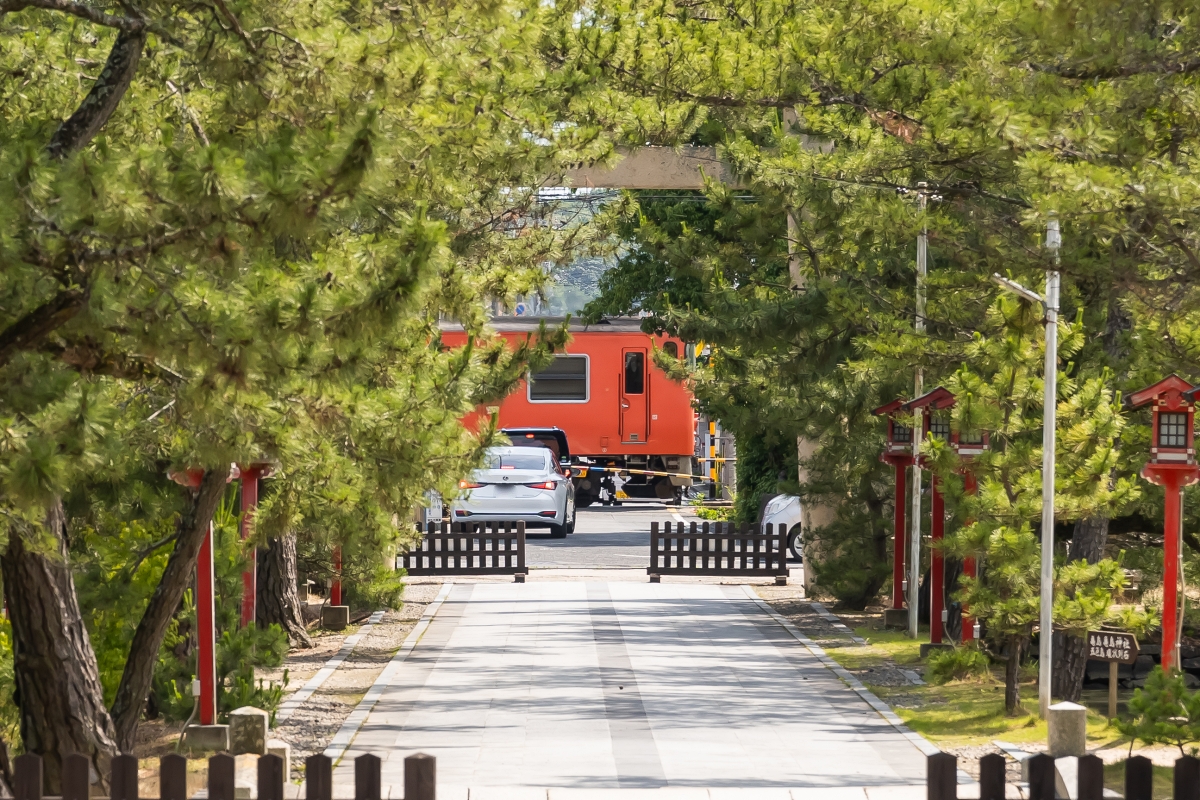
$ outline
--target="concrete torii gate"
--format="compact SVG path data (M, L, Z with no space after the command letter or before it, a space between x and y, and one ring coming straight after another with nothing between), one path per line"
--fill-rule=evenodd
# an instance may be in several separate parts
M745 185L729 164L720 159L715 147L685 146L677 148L648 146L634 150L621 150L621 159L611 167L600 165L570 169L545 184L549 186L568 186L574 188L601 188L643 190L704 190L706 180L743 189ZM789 274L793 288L803 288L805 282L796 250L796 220L790 212L787 219L789 263ZM802 507L802 525L804 532L830 523L834 518L834 509L805 503ZM804 464L815 452L817 443L798 437L797 450L800 464L798 477L801 484L808 481L808 472ZM828 149L826 145L802 136L803 147L813 149ZM803 573L806 593L812 589L812 571L806 568ZM796 121L794 110L784 110L784 123L790 125Z

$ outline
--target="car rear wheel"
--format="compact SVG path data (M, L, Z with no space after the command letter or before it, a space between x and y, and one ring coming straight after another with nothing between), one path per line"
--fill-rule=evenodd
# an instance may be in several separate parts
M574 504L568 506L569 512L569 516L564 527L565 531L565 534L571 534L575 532L576 518L576 508Z
M789 549L793 556L798 561L803 562L803 551L802 546L801 525L795 524L789 533L788 543Z

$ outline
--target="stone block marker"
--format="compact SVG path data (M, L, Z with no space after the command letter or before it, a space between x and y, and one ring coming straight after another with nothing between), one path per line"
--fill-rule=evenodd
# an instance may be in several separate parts
M267 734L269 726L269 714L263 710L246 706L229 713L229 736L230 752L235 755L249 754L262 755L267 754Z
M1086 731L1087 711L1084 706L1067 701L1049 706L1048 719L1048 740L1049 754L1054 757L1074 756L1078 757L1086 755Z
M184 747L189 751L195 753L211 752L212 753L229 751L229 725L191 725L187 727L184 739Z
M339 631L344 629L349 626L349 612L350 610L348 606L334 606L326 605L321 610L321 627L325 629Z
M268 754L277 756L281 758L283 762L283 774L288 777L291 773L290 754L290 744L279 739L269 739L266 743L266 749Z

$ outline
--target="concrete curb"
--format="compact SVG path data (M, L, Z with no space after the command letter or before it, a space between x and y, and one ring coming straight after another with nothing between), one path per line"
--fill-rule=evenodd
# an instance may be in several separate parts
M299 709L350 656L357 645L373 627L381 621L386 611L381 610L373 613L368 619L367 623L361 626L357 632L345 638L341 647L335 655L324 664L322 668L299 689L281 704L275 715L276 724L288 719Z
M443 586L436 598L428 607L401 647L385 667L365 695L342 725L324 751L324 755L337 763L353 741L363 723L390 682L396 671L415 647L429 627L433 618L453 587L453 582L446 582Z
M809 604L816 612L819 616L828 621L832 622L834 627L840 631L847 633L854 642L861 645L867 645L866 640L856 634L835 615L828 611L822 603L815 601L810 601Z

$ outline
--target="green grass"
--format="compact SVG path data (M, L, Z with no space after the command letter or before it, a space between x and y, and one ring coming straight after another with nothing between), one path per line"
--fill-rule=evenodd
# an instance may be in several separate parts
M1046 723L1036 716L1037 688L1032 675L1025 676L1021 690L1023 708L1030 712L1012 718L1005 716L1003 674L997 669L987 678L952 682L942 685L886 687L867 684L877 695L891 706L909 727L933 741L951 746L981 744L1000 739L1016 743L1045 742L1047 737ZM920 641L911 639L905 633L864 626L855 629L855 633L866 640L868 644L826 648L828 655L848 670L885 667L891 664L906 668L920 665ZM1089 710L1088 725L1088 740L1097 745L1116 741L1121 737L1101 714Z
M1004 713L1004 685L994 677L985 680L953 682L941 686L871 687L915 731L935 742L950 745L982 744L998 739L1016 743L1045 742L1047 738L1046 723L1036 716L1037 688L1033 682L1021 686L1022 708L1029 712L1017 717L1007 717ZM1088 740L1095 745L1106 744L1120 739L1120 734L1100 715L1089 711L1088 722Z
M1173 796L1173 768L1155 765L1153 769L1152 800L1170 800ZM1104 765L1104 782L1105 788L1124 794L1124 761Z

